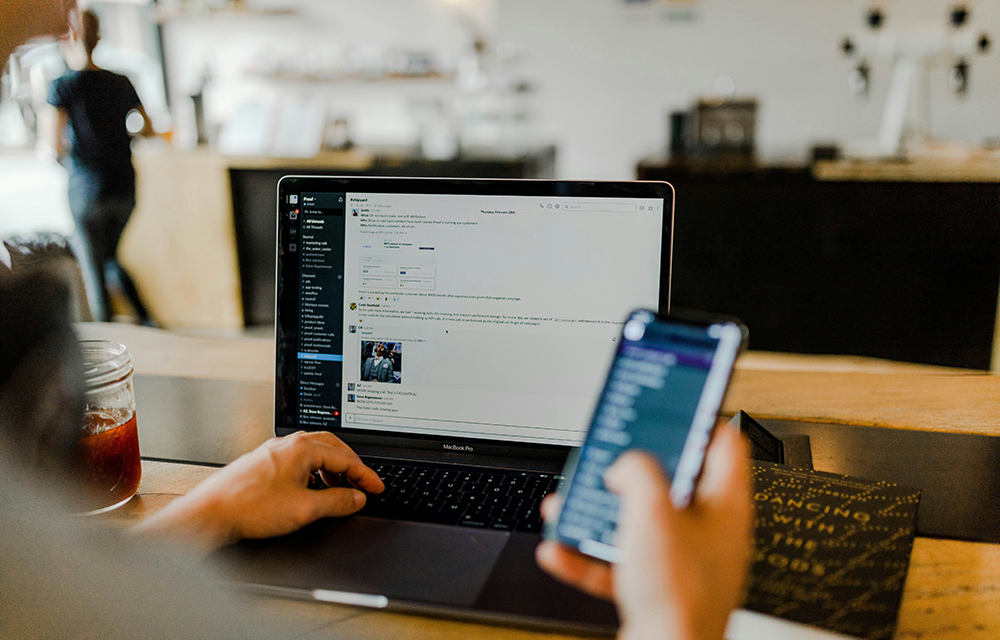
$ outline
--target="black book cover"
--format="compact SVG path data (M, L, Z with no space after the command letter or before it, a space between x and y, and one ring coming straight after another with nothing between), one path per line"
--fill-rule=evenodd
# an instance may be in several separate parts
M867 481L837 474L811 471L755 461L753 472L756 514L755 549L744 608L866 639L891 638L895 628L916 527L920 491L886 482Z

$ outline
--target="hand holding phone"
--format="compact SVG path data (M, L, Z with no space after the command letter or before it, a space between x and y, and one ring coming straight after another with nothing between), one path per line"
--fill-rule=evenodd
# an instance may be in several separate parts
M691 499L737 354L746 341L746 329L736 321L678 313L665 318L648 311L636 311L626 320L619 345L582 448L567 461L566 478L559 490L564 503L558 519L546 526L546 537L578 549L581 553L610 562L619 560L619 551L615 544L619 499L604 486L604 473L626 449L641 449L654 454L671 480L671 499L676 506L686 506Z
M751 534L754 509L751 499L750 463L745 444L735 429L722 428L713 438L706 455L704 470L691 503L698 508L677 509L671 504L668 481L658 460L645 452L630 451L620 457L606 475L610 488L622 497L616 543L622 550L621 562L613 564L583 555L563 544L548 540L538 546L536 553L539 566L559 580L592 595L615 602L620 622L619 637L723 638L723 630L730 612L739 605L752 551ZM558 514L558 496L553 496L542 505L547 521Z

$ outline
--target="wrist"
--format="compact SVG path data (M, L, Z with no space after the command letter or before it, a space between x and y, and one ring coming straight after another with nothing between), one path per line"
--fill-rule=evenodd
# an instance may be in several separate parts
M230 519L224 517L224 508L211 498L188 495L176 499L160 511L132 527L130 532L136 535L174 540L196 549L206 554L239 539L239 535L229 523Z
M696 625L690 624L665 611L658 611L631 618L623 622L617 640L723 640L721 635L717 638L696 629Z

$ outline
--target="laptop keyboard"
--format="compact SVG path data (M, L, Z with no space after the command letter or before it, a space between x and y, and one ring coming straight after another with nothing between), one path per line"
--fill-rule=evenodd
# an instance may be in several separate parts
M539 505L543 497L557 488L561 475L486 468L423 465L406 461L364 458L365 462L377 473L387 487L382 494L368 496L368 502L359 514L387 518L508 531L539 532L542 526Z

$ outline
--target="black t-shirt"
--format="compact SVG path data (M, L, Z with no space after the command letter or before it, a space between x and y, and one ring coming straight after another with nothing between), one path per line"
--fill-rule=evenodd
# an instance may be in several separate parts
M72 133L72 147L71 156L74 171L86 171L90 180L100 181L100 191L106 193L134 193L134 172L131 162L130 138L125 123L127 114L141 104L138 95L127 77L104 70L82 70L68 72L53 82L48 100L53 106L67 110Z

